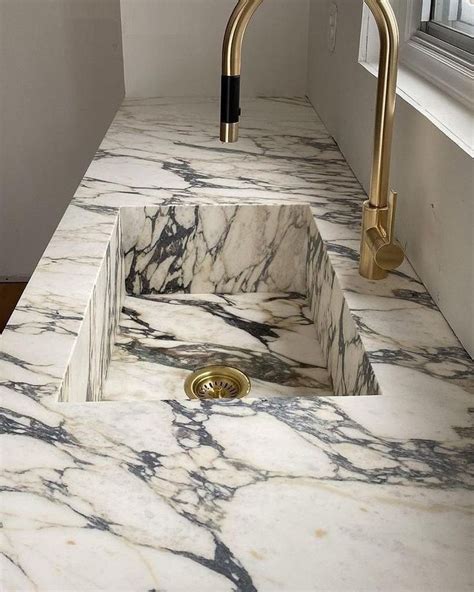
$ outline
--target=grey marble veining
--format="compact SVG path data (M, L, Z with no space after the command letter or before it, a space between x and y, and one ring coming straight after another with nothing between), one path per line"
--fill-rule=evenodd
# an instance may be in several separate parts
M428 592L471 591L473 365L407 262L384 282L368 282L357 275L358 234L363 190L307 101L263 98L245 103L246 129L239 144L223 148L216 139L216 101L151 99L124 102L44 255L0 341L0 368L3 538L1 580L5 591L98 590L118 591L183 590L236 591L341 590L372 589ZM124 210L202 204L240 205L244 203L309 204L314 222L305 270L316 297L310 302L319 341L342 384L360 384L369 365L380 396L271 398L218 404L179 401L93 402L102 387L125 294L127 235L120 227ZM363 363L351 367L337 352L363 353Z
M126 240L124 249L127 293L134 294L189 292L194 293L283 292L307 293L305 260L307 256L308 207L296 205L272 206L180 206L164 208L125 208L120 211Z
M99 399L108 370L117 331L120 313L124 298L124 263L122 243L121 220L118 216L102 262L98 268L96 280L87 308L71 352L71 356L61 385L58 397L58 401L93 401Z
M258 292L232 295L215 295L181 294L126 298L111 363L101 399L121 401L168 399L187 400L183 386L189 372L208 365L227 365L239 368L250 377L252 384L251 397L332 395L332 385L326 366L326 359L316 339L316 332L305 297L294 293L272 294Z
M136 402L131 417L129 403L108 404L107 412L101 412L104 403L62 405L56 412L37 410L33 424L25 425L10 411L9 440L4 443L8 458L3 507L7 532L4 553L11 559L4 572L10 589L88 589L92 582L97 589L134 590L164 589L186 590L191 582L197 590L365 589L369 566L377 560L370 573L381 589L390 584L394 566L400 567L399 589L433 590L469 588L469 550L472 476L467 455L455 454L451 445L427 440L399 440L380 438L352 420L329 398L299 398L219 404L166 401L159 406ZM350 582L346 584L337 576L341 560ZM429 564L433 567L425 572L420 566ZM364 567L352 559L356 553Z
M388 394L386 386L382 392L361 338L362 334L348 306L345 294L342 290L317 227L312 218L308 228L309 240L307 264L307 293L317 332L317 337L326 357L328 370L332 380L335 393L347 395L370 394Z

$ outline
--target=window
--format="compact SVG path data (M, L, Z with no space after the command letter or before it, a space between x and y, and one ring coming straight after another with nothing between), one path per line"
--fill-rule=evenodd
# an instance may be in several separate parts
M400 65L398 77L398 93L469 154L473 156L472 112L474 108L474 66L473 62L474 0L390 0L396 16L400 31ZM376 76L378 71L379 39L377 27L368 7L364 4L359 59L362 66Z
M401 33L401 63L419 74L468 107L474 108L473 97L474 66L473 62L474 4L473 0L392 0L397 16Z
M474 108L474 57L473 53L474 15L474 0L390 0L398 21L400 32L400 65L409 69L470 109ZM364 63L374 63L378 54L378 35L376 26L368 8L364 6L364 17L362 29L360 61Z
M430 36L433 43L435 39L440 40L453 46L454 53L460 55L459 50L473 55L474 49L474 2L467 0L430 0L426 3L423 17L427 15L428 19L421 22L420 30Z

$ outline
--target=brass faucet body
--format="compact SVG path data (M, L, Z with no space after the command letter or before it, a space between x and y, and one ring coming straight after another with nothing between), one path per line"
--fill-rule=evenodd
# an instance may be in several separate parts
M369 198L363 205L359 273L369 279L384 279L388 272L399 266L404 261L404 252L394 239L393 232L396 207L396 193L389 190L390 163L396 95L399 43L398 27L395 16L388 0L364 0L374 16L380 36L380 49L371 180ZM238 141L240 112L239 101L242 42L247 27L253 15L263 0L239 0L229 20L224 37L222 60L221 122L220 137L223 142L234 142Z

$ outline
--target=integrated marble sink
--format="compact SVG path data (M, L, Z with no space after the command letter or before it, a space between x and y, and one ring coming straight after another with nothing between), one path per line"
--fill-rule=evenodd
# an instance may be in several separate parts
M378 394L378 388L353 321L322 249L310 207L304 204L269 204L265 205L214 205L131 207L121 207L115 236L111 239L112 285L104 291L114 306L97 301L91 309L94 330L88 338L101 344L103 365L89 383L80 385L80 369L74 371L74 356L60 397L62 401L116 401L186 399L184 380L195 369L210 365L225 365L237 367L248 375L253 383L249 397L265 397Z
M244 371L252 381L251 397L333 394L326 358L319 343L307 296L307 277L309 226L309 212L307 206L210 206L173 208L164 213L158 208L124 210L122 221L126 295L110 365L101 400L166 399L185 399L184 381L191 371L207 365L230 365Z

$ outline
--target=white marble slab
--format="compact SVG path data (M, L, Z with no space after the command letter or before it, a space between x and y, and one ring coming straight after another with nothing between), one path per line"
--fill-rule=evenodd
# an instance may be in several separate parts
M307 289L306 273L308 213L308 205L291 205L231 206L213 205L158 208L123 208L120 213L124 237L125 272L127 292L132 294L173 293L179 292L235 294L241 292L293 292L305 294Z
M211 365L226 365L239 368L250 377L252 385L250 397L315 396L332 394L332 385L326 366L326 359L316 339L316 330L305 298L297 294L271 294L259 292L246 294L224 295L175 294L142 297L128 296L125 300L117 337L101 399L119 401L187 399L184 389L184 382L189 373L198 368Z
M245 124L239 144L223 147L217 140L218 103L211 100L160 100L126 101L111 127L0 340L0 389L3 433L0 437L3 487L0 502L4 531L1 577L3 590L71 590L224 590L267 591L299 589L336 592L362 589L428 592L473 589L470 549L472 538L472 429L471 424L473 365L408 264L384 282L368 282L357 275L357 244L363 191L309 104L302 100L260 99L245 103ZM110 352L110 336L123 296L116 289L123 270L114 258L120 253L119 208L201 204L239 205L243 203L310 203L317 227L312 243L325 275L309 274L320 289L320 301L312 303L333 365L338 366L337 350L351 351L355 327L380 389L381 396L258 400L221 405L180 401L60 403L57 398L78 399L70 387L82 383L81 392L98 392ZM340 311L339 335L332 330L328 308Z

